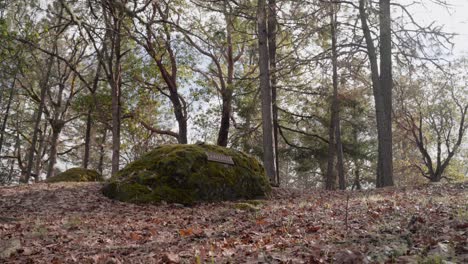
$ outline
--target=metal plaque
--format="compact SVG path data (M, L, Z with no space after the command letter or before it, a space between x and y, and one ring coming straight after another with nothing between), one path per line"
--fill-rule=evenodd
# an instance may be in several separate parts
M211 161L225 164L234 165L234 162L231 156L227 156L225 155L213 152L206 152L208 162L209 161Z

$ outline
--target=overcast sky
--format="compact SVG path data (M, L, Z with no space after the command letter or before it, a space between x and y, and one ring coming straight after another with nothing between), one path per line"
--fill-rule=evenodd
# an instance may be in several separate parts
M455 45L454 53L457 55L464 55L468 56L468 0L447 0L445 1L451 5L449 9L442 7L433 3L434 0L419 0L423 4L412 7L412 10L418 21L422 21L428 23L435 21L440 25L444 25L445 31L460 34L454 38ZM409 0L404 0L400 2L406 2Z

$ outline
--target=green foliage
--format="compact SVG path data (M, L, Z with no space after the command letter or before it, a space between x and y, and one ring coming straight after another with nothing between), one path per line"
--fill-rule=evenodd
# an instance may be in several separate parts
M198 201L213 201L243 199L249 199L266 196L271 190L262 165L254 158L242 152L213 145L175 145L167 145L158 147L127 166L108 182L102 191L105 195L113 199L137 203L158 203L164 201L173 203L192 204ZM207 160L206 151L214 152L232 157L235 165L231 166Z
M46 182L52 183L57 182L89 182L102 181L105 179L99 173L93 170L81 168L72 168L46 180Z

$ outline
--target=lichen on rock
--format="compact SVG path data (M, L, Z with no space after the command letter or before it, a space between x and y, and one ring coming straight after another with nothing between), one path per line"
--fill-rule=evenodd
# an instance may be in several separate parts
M89 182L104 181L104 179L102 175L96 171L95 170L80 168L71 168L55 176L49 178L45 181L50 183L57 182Z
M198 201L215 201L263 198L270 192L270 186L263 167L255 158L240 151L212 145L182 145L176 144L160 146L156 148L130 164L109 180L103 189L103 193L110 198L122 201L138 203L157 203L164 201L171 203L192 204ZM217 162L208 161L206 152L212 152L232 157L235 165L229 165Z

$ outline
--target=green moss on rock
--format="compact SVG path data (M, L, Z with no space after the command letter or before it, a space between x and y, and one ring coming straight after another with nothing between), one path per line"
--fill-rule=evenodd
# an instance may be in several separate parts
M165 145L156 148L139 159L131 163L118 173L115 177L111 178L103 189L103 193L110 198L135 203L157 203L164 201L172 203L191 204L198 201L215 201L245 199L252 199L264 197L269 193L271 189L262 165L253 157L239 151L211 145L179 145ZM234 165L228 165L207 160L206 152L213 152L233 157Z
M70 169L46 180L46 182L51 182L49 183L58 182L87 182L104 181L104 179L101 174L94 170L87 169L81 168L72 168Z

